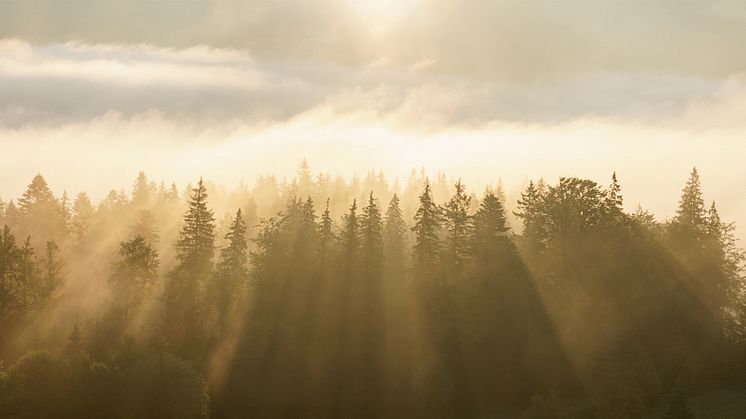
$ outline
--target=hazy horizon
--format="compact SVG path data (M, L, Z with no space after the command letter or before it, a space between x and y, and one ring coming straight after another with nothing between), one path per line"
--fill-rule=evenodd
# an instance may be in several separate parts
M6 163L0 169L0 197L16 198L34 174L43 172L56 192L85 190L99 198L113 185L128 187L139 169L158 179L185 184L200 175L231 186L243 179L250 183L260 174L293 175L297 162L306 157L315 170L348 176L374 168L403 179L413 167L463 178L475 186L502 178L508 189L519 188L526 178L587 177L606 185L611 171L618 171L632 208L638 203L665 218L673 215L675 196L693 165L702 171L707 200L716 200L725 218L746 224L746 198L728 191L746 189L746 171L739 158L746 154L746 62L739 42L746 37L746 7L729 1L597 2L470 2L407 0L403 2L348 0L323 0L307 2L187 2L176 8L169 3L138 1L110 2L3 1L0 22L0 135Z

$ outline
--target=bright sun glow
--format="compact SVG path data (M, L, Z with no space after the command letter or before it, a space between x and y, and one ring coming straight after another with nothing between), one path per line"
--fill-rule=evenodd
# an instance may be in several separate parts
M409 13L418 0L349 0L351 6L360 17L367 25L370 31L374 34L379 35L387 32L390 27Z

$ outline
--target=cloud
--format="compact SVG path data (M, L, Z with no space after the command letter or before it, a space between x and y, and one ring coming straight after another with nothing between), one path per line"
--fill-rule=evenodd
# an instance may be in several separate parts
M616 170L628 180L630 202L640 202L662 215L670 215L682 180L694 164L718 181L712 188L725 216L732 218L746 207L731 191L743 189L744 176L740 156L746 154L746 76L735 73L725 77L706 77L664 72L597 71L544 80L523 81L470 79L430 72L437 59L422 59L418 64L400 70L385 60L358 67L320 61L258 57L245 50L209 47L167 48L146 44L97 44L78 42L38 44L16 39L0 40L0 144L5 162L0 170L3 198L18 196L32 175L43 171L56 189L86 190L99 198L113 186L126 187L140 168L157 179L176 180L181 186L201 174L220 181L252 180L261 173L293 174L297 162L306 156L317 168L346 175L377 167L404 178L412 167L440 168L476 184L494 182L499 176L515 188L527 177L574 175L604 180L609 170ZM661 190L670 191L670 196L658 196Z
M605 181L612 169L625 181L627 203L640 202L661 216L670 216L689 168L695 164L712 183L705 188L718 202L724 217L743 223L745 202L732 193L743 188L746 121L746 78L737 74L722 78L687 76L673 73L593 72L558 79L527 82L473 80L429 73L432 62L402 70L380 63L360 68L322 62L257 58L247 51L200 46L178 49L142 44L92 44L72 42L39 45L20 40L0 40L0 144L3 154L1 196L6 199L19 196L29 179L42 171L57 192L86 190L98 199L113 187L127 187L140 168L156 179L173 180L182 186L200 175L230 184L266 173L293 175L297 161L307 157L317 169L347 175L380 168L403 179L412 167L440 168L455 176L461 176L476 188L502 177L508 188L517 188L526 177L573 175Z
M590 178L605 184L614 170L622 181L628 210L639 202L660 217L672 217L680 190L692 166L696 164L702 175L706 199L716 200L724 218L745 225L746 201L733 191L743 190L746 168L741 161L746 152L743 130L710 127L703 132L663 125L630 124L620 120L580 119L551 125L496 122L479 128L451 127L436 131L397 128L361 115L339 115L326 108L319 108L281 123L259 125L249 124L215 125L209 128L181 123L155 111L129 118L113 112L88 121L57 127L0 128L4 164L0 170L3 185L0 194L6 200L20 195L28 181L38 172L42 172L58 195L66 188L70 194L85 189L95 199L100 199L112 188L128 188L139 170L144 170L152 179L178 182L179 188L201 176L233 187L243 178L250 183L261 174L293 176L298 162L306 157L314 169L345 176L364 173L369 169L382 169L390 176L404 180L413 167L445 171L448 175L462 177L475 192L501 178L510 192L519 188L525 179L543 177L552 183L560 176L576 176Z
M381 63L360 68L315 61L258 59L246 51L198 46L180 49L163 48L150 45L90 44L75 42L38 45L21 40L7 39L0 41L0 123L4 127L55 126L88 121L111 112L127 118L154 111L187 124L208 127L217 124L246 123L253 124L281 122L320 108L328 109L337 114L356 114L384 120L396 126L438 129L454 125L479 126L494 122L557 123L583 117L619 118L646 121L675 117L711 101L721 101L732 92L744 93L745 79L737 74L723 79L669 73L593 72L552 80L521 82L475 80L434 74L427 71L435 61L426 59L407 69L395 69Z
M85 121L114 110L130 117L154 109L171 116L185 119L198 118L281 118L310 106L307 101L315 95L313 86L291 77L279 77L258 65L246 54L235 51L198 47L176 50L158 48L146 45L90 45L73 42L39 46L16 40L0 41L0 88L4 93L0 99L1 123L10 126L45 123L55 124Z
M746 69L746 55L742 54L742 45L746 35L746 3L730 0L563 0L402 0L398 1L382 0L191 1L185 2L137 0L0 1L0 37L28 39L41 45L75 39L97 44L148 44L183 49L202 44L225 49L246 49L262 59L279 59L321 61L348 67L362 68L373 62L387 62L391 68L405 69L431 61L426 71L436 74L493 81L535 81L595 72L674 73L690 76L721 78Z

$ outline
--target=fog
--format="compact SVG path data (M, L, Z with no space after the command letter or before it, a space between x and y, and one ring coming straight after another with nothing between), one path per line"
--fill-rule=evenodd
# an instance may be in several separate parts
M85 190L99 199L112 187L123 188L139 170L184 186L197 173L227 185L237 185L241 179L251 184L260 174L293 175L297 162L306 157L318 169L347 176L377 168L401 179L413 168L437 168L480 185L503 179L508 188L519 189L526 178L577 175L601 181L616 169L630 192L628 206L639 203L665 217L672 215L675 191L689 168L696 165L712 179L708 189L728 218L741 221L745 199L728 192L743 187L743 165L739 163L746 147L742 137L746 112L746 84L739 74L720 79L653 73L591 73L557 81L534 83L482 82L433 76L418 69L393 71L369 67L361 69L321 63L259 60L244 50L197 47L173 49L144 45L67 43L38 45L10 39L1 42L0 84L3 88L0 133L5 158L0 195L7 200L19 195L30 176L43 171L57 192ZM663 196L648 187L652 183L673 195Z
M746 6L730 1L439 0L169 1L0 1L0 416L25 417L257 417L716 417L727 410L743 411L746 343L746 253L746 164Z

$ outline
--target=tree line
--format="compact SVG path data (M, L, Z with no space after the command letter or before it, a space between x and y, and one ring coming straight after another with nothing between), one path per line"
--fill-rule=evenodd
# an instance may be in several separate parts
M476 196L459 180L450 185L441 174L433 181L414 171L403 191L378 172L351 183L322 174L314 179L304 160L291 183L263 176L251 192L243 185L233 193L200 180L184 193L138 175L130 198L114 190L95 208L84 192L70 203L66 193L58 200L38 174L18 201L0 202L0 345L0 393L0 409L15 417L247 417L638 417L657 413L676 418L692 414L687 398L718 388L746 388L738 369L744 368L744 254L734 239L734 224L721 221L714 203L706 207L697 170L693 168L673 219L660 221L643 209L625 212L621 188L614 173L607 188L587 179L562 178L555 184L531 181L511 203L498 183ZM229 213L216 217L209 188Z

